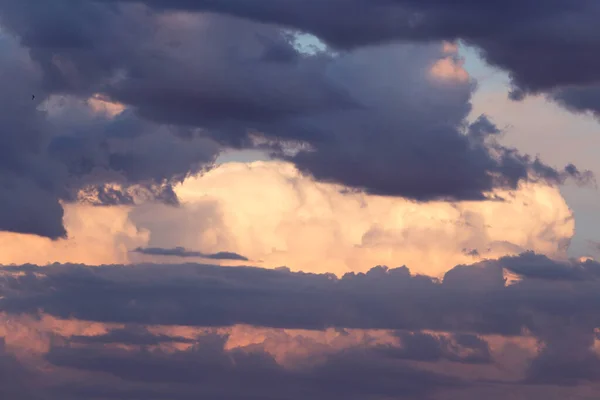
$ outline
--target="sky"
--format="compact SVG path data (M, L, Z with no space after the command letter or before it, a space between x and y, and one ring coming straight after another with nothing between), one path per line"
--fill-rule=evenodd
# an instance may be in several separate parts
M595 0L493 0L316 0L0 0L0 398L20 400L157 400L222 399L413 400L596 399L600 397L600 163L600 55L600 4Z

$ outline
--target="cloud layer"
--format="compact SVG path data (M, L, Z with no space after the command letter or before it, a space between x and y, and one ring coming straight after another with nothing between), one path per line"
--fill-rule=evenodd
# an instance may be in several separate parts
M44 87L43 76L39 64L32 60L26 50L5 34L1 34L0 45L4 48L0 61L4 72L1 77L5 89L0 96L2 110L0 139L3 153L0 177L3 189L0 202L0 229L17 233L34 234L55 239L65 236L63 203L77 201L81 189L95 187L97 204L132 204L137 196L119 189L104 186L108 183L117 184L124 188L134 187L147 197L170 201L170 183L196 172L213 162L218 152L218 145L208 140L191 142L173 135L168 127L163 127L144 121L130 113L123 113L116 117L97 112L85 99L52 96Z
M111 323L125 323L212 326L226 326L238 324L295 329L324 329L328 327L370 329L450 330L454 329L489 334L519 335L524 328L534 330L536 325L522 309L563 318L586 316L585 323L595 326L598 318L594 311L596 299L584 304L580 303L591 295L599 274L598 263L562 264L528 252L520 256L503 258L473 266L459 266L447 272L441 283L427 276L412 275L406 267L389 270L379 266L364 274L347 274L338 279L331 274L317 275L291 272L286 269L269 270L246 267L220 267L189 264L168 266L148 264L130 268L109 266L93 268L74 265L7 267L5 271L24 272L24 276L5 274L3 288L2 310L15 313L41 311L62 318L75 317L79 319ZM563 282L583 282L576 293L547 290L554 287L558 290ZM503 268L526 280L506 287ZM503 306L502 320L494 311ZM95 298L104 298L103 293L113 294L99 303ZM565 294L571 299L570 303L562 304ZM539 292L534 298L530 291Z
M593 0L584 0L573 3L560 0L547 1L541 8L536 0L514 1L490 1L483 3L474 0L462 1L458 4L451 0L397 0L377 2L365 2L358 0L329 0L307 4L300 0L287 1L284 8L278 0L260 0L249 4L241 0L212 1L204 0L193 2L182 0L144 0L143 2L157 9L172 9L192 11L210 11L256 21L272 23L314 34L330 45L345 49L392 41L406 41L421 42L459 39L478 48L485 61L510 73L517 92L541 92L572 85L582 86L599 82L600 59L589 56L600 43L595 18L600 12L600 6ZM104 0L109 3L124 3L130 0Z
M472 100L477 87L458 52L458 43L477 49L485 62L510 74L512 99L540 93L573 112L599 112L598 3L594 0L505 1L395 0L253 0L135 0L0 0L0 287L0 397L23 400L213 399L422 400L532 398L581 400L600 397L600 262L565 257L574 229L573 215L557 188L569 178L580 184L593 183L593 175L569 162L558 168L503 144L502 131L486 115L474 116ZM233 150L256 150L273 158L268 162L215 164L219 154ZM202 257L221 266L179 262ZM310 47L316 36L324 43Z
M298 37L278 27L222 14L173 12L136 3L82 1L76 6L65 0L60 0L50 9L36 1L1 0L0 4L3 56L4 81L2 130L3 152L2 180L11 190L0 207L0 229L55 238L64 237L62 203L76 200L81 192L93 194L95 204L135 204L135 192L170 203L177 203L171 185L209 168L222 148L265 148L274 156L292 162L302 171L322 181L333 182L370 193L424 200L484 200L496 189L515 189L523 181L540 181L556 185L570 177L586 183L592 176L570 164L558 170L497 142L499 130L484 116L472 123L467 120L471 107L470 99L476 84L461 67L459 57L440 41L428 43L390 43L338 52L328 51L302 52L296 44ZM112 105L111 112L98 112L98 99ZM273 4L265 3L256 10L267 9Z
M140 205L98 206L91 204L66 204L64 221L70 239L53 242L41 237L0 233L0 263L7 264L69 262L95 265L117 263L158 262L181 262L181 256L213 255L213 262L229 265L248 264L243 259L225 260L235 253L252 260L251 264L271 268L285 265L294 271L331 272L340 276L347 272L365 272L373 265L409 266L415 272L440 276L453 265L509 255L532 250L556 259L564 259L574 231L573 214L557 189L543 185L523 185L515 192L495 192L506 201L449 203L441 202L417 203L405 199L350 193L340 186L320 183L299 173L291 163L265 162L224 164L197 178L189 178L173 189L180 203L176 206L152 202ZM136 248L158 248L162 256L133 252Z
M476 1L463 1L459 4L451 0L416 1L412 0L398 0L378 2L365 2L358 0L330 0L308 4L302 1L288 1L283 8L277 0L262 0L249 5L243 1L235 0L218 1L204 0L191 3L186 1L145 0L144 3L157 9L171 9L191 11L209 11L256 21L271 23L313 34L334 48L347 49L397 41L428 42L438 40L459 40L476 48L487 63L508 72L514 87L512 98L520 98L529 93L545 93L568 109L596 114L600 113L600 59L591 56L600 43L599 32L594 19L600 12L600 6L593 0L571 2L556 0L545 2L542 8L535 0L519 1L488 1L484 4ZM124 3L130 0L105 0L109 2Z
M234 251L270 268L284 265L296 271L315 272L331 272L340 275L350 271L363 272L369 266L381 264L398 266L402 262L417 272L438 276L455 264L472 262L482 258L495 258L531 249L558 259L566 257L566 250L574 231L573 216L557 189L542 185L524 185L515 192L495 192L507 200L500 202L464 202L449 204L443 202L417 203L406 200L345 192L343 187L320 183L300 174L292 164L280 162L256 162L251 164L227 163L198 178L191 178L174 189L182 202L179 208L146 205L135 209L130 217L133 224L149 233L149 246L168 248L179 246L196 249L206 253ZM131 261L152 261L148 258L132 258Z
M355 398L440 399L449 394L475 399L483 391L493 389L491 397L500 399L506 386L524 399L532 393L569 396L580 399L597 389L599 354L594 328L600 322L597 310L600 264L593 262L555 262L531 252L519 256L454 267L440 280L412 274L407 268L391 269L377 267L364 274L348 274L340 279L328 274L293 273L289 271L188 264L176 265L100 266L56 265L41 268L29 265L2 268L0 308L6 344L0 354L0 368L8 368L14 376L2 390L20 390L27 382L31 393L21 392L25 400L46 393L47 398L129 398L154 393L157 398L183 399L212 395L244 399L261 396L296 399L300 389L316 398ZM507 286L504 270L519 275L519 281Z

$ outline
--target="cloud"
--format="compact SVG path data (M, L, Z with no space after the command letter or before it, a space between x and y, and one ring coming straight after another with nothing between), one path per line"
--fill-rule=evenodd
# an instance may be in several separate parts
M169 354L155 351L137 351L92 349L79 349L71 347L54 347L46 357L50 363L56 366L113 374L126 382L143 382L148 389L156 387L158 393L163 392L158 384L169 384L171 397L184 398L193 395L207 395L214 393L229 398L240 399L260 397L295 399L300 391L314 398L385 398L392 396L403 398L419 398L428 393L446 387L460 386L460 380L394 363L386 362L385 356L371 351L350 350L329 356L326 361L317 365L296 370L288 370L281 367L268 354L258 351L224 350L226 338L216 335L209 335L200 339L194 348ZM113 396L117 395L122 385L112 388ZM360 379L346 379L353 376Z
M475 335L465 334L454 335L453 339L442 336L436 336L428 333L418 332L401 332L397 332L401 339L402 347L400 348L390 345L377 347L391 357L399 359L405 359L419 361L432 362L444 359L455 362L463 363L484 364L492 361L488 343Z
M95 207L87 204L65 204L64 224L68 232L69 238L65 240L55 241L35 235L16 234L8 232L0 232L0 245L3 249L0 255L0 264L21 264L30 262L35 264L44 265L56 262L67 262L88 264L92 265L97 264L128 263L130 259L130 250L147 244L149 237L149 233L137 227L128 217L132 206Z
M599 272L597 263L591 260L581 260L567 264L556 262L551 262L545 257L530 252L522 254L518 257L504 257L501 264L505 268L516 274L530 278L567 281L572 280L593 280L599 278Z
M154 247L148 248L141 248L137 247L134 251L139 253L148 255L186 257L194 257L218 260L231 260L248 261L248 258L232 252L220 252L212 254L207 254L200 252L187 250L182 247L177 247L169 249L159 248Z
M316 396L388 396L404 394L410 398L467 385L475 389L481 384L547 385L552 384L571 386L598 379L594 329L598 324L598 280L591 276L578 280L556 278L552 270L558 267L554 261L530 254L456 267L441 280L411 274L406 268L391 270L377 266L365 274L348 274L341 279L328 274L317 275L243 267L220 267L204 265L149 265L89 267L70 265L3 267L1 311L18 322L28 315L40 315L52 334L40 354L52 366L91 375L85 386L58 385L58 393L87 390L80 398L89 398L101 384L99 372L115 376L122 381L105 396L124 396L130 390L162 390L163 385L174 385L172 397L196 394L228 377L240 384L226 386L245 389L250 393L279 393L286 398L300 381ZM539 339L540 349L530 348L511 353L508 339ZM251 328L240 329L239 342L231 341L239 324L268 327L256 342ZM506 268L521 271L521 280L507 287L501 271ZM574 267L600 271L599 263L570 261L564 268ZM358 386L340 386L338 378L361 375ZM51 327L65 327L67 322L53 321L46 315L72 318L71 327L60 332ZM522 374L508 374L505 368L517 368L524 351L527 355ZM356 337L356 329L392 330L377 340L377 330ZM286 358L278 355L282 351L304 351L305 357ZM314 329L314 335L298 332L276 333L278 329ZM277 380L282 386L254 385L257 380ZM335 342L325 336L325 327L336 327ZM547 267L554 279L539 279L539 270ZM89 323L109 323L103 328L81 329ZM453 373L440 373L445 362L455 366ZM480 368L481 379L473 374L474 368ZM11 349L20 342L11 339ZM230 331L217 332L231 325Z
M178 0L52 2L52 7L35 0L0 0L0 86L0 225L1 263L16 265L0 267L0 395L27 400L254 398L378 399L581 398L598 398L600 342L597 337L600 263L565 259L574 230L573 215L555 186L571 179L586 185L593 177L566 160L560 169L501 144L502 131L485 114L471 122L475 84L456 51L456 38L481 50L483 58L511 74L514 98L529 93L545 93L570 109L596 111L593 93L580 88L597 79L593 17L599 9L591 0L573 4L552 0L542 9L529 1L498 3L395 0L372 3L353 0L288 1L284 10L273 0L256 0L251 7L237 0L182 2ZM214 166L217 155L231 149L259 150L280 161ZM157 255L179 259L201 256L219 263L249 261L241 253L266 268L138 262ZM323 48L300 52L298 35L285 27L314 33L328 43Z
M596 83L583 86L570 86L561 88L556 90L550 94L550 97L568 110L579 113L588 113L594 115L597 119L600 115L600 88Z
M485 200L494 189L516 189L520 182L531 180L558 184L569 178L582 179L578 171L570 167L560 171L496 142L497 130L485 117L471 125L467 120L475 84L442 42L380 45L336 53L321 51L311 54L297 50L294 36L276 26L260 24L230 16L152 11L139 4L113 4L85 1L73 8L64 1L44 14L33 3L5 0L0 4L3 26L18 37L40 71L39 84L50 93L88 99L98 96L130 108L97 134L61 137L52 146L55 157L68 160L69 172L84 176L87 184L114 183L90 174L91 165L119 173L123 185L139 184L145 187L170 183L208 168L219 149L213 141L230 148L266 148L276 157L294 162L300 170L324 182L333 182L370 193L410 198L420 201L443 200ZM107 130L118 137L116 148L106 146ZM109 195L99 196L110 201L130 201L128 197ZM290 147L301 151L291 154L284 149ZM79 130L90 130L89 125L79 126Z
M532 264L530 255L525 254L517 258L503 258L497 261L485 261L475 266L459 266L449 271L441 282L429 277L411 274L406 267L391 270L381 267L374 268L365 274L347 274L340 278L327 274L292 273L284 269L272 270L244 267L220 267L190 264L165 266L150 264L127 267L111 266L92 268L73 265L53 265L41 268L30 266L5 268L0 310L13 313L42 311L63 319L70 316L80 319L110 323L126 323L213 326L226 326L241 324L291 329L323 329L327 327L368 329L453 330L471 331L486 334L519 335L524 328L534 329L536 325L521 309L526 308L537 314L566 318L585 317L590 324L596 323L600 317L594 310L598 301L593 292L597 284L595 277L584 279L575 293L561 284L570 278L556 279L552 271L556 263L546 258L539 258L536 265ZM503 268L520 271L521 281L507 287L502 273ZM554 280L539 280L539 271L545 267ZM600 264L588 260L584 267L597 273ZM24 274L14 276L11 271ZM109 300L104 293L111 293Z
M584 87L590 84L596 84L599 78L600 58L589 56L599 44L594 16L600 12L600 6L593 0L579 1L575 3L556 0L547 2L540 8L535 0L501 2L497 1L484 2L466 1L458 5L451 0L429 1L398 0L383 2L364 2L356 0L329 0L308 5L300 0L288 1L283 9L276 0L261 0L249 5L239 0L214 1L204 0L192 3L185 1L144 0L144 3L158 10L205 11L224 14L261 22L275 24L315 35L331 46L342 50L395 41L425 42L439 40L458 40L475 47L487 62L508 72L514 87L513 97L517 98L527 93L551 92L560 87L558 98L569 103L569 108L577 108L592 99L591 108L598 111L599 103L593 101L596 89ZM126 3L130 0L105 0L106 3Z
M19 361L14 355L7 351L4 339L0 337L0 395L6 398L11 398L40 399L40 394L35 392L32 388L27 386L32 383L32 379L36 375L19 362Z
M331 272L340 276L347 272L364 272L366 267L380 264L396 266L403 262L416 272L439 276L456 264L469 263L484 258L495 258L530 250L559 259L566 257L566 250L574 232L573 216L558 190L541 184L523 185L515 192L495 192L507 201L446 203L442 202L417 203L402 199L344 192L343 187L320 183L301 174L292 164L280 162L256 162L251 164L225 163L198 178L190 178L174 189L182 204L177 208L149 204L136 207L129 217L133 224L149 234L148 246L166 248L180 246L197 249L206 254L232 250L253 260L261 260L259 265L270 268L284 265L295 271L316 272ZM132 254L131 262L152 260L148 258L137 258ZM465 254L474 249L478 251L478 256Z
M432 1L418 2L407 0L379 3L364 3L353 0L345 1L333 0L307 5L299 1L289 1L286 8L278 7L278 2L271 0L261 0L250 6L239 0L217 2L206 0L191 3L183 1L146 0L143 2L158 9L171 9L216 12L264 22L279 24L314 34L333 45L345 48L393 40L412 40L416 41L461 39L480 46L489 60L495 64L511 69L517 78L531 80L539 86L551 84L561 80L578 79L587 82L593 75L594 58L581 59L585 51L594 45L593 35L595 31L592 17L598 10L598 4L592 1L583 1L572 4L558 0L549 2L542 8L537 7L534 0L504 3L495 1L482 4L475 1L467 1L457 5L450 1ZM551 54L563 55L555 59L556 68L553 72L541 67ZM517 33L525 31L529 41L517 43ZM343 18L338 14L325 12L342 8L349 10ZM578 78L572 75L574 64L584 73ZM567 65L567 60L579 59L584 62ZM570 47L566 46L576 40L582 46ZM534 71L544 71L543 76L534 77ZM527 54L525 58L517 59L516 54ZM566 33L568 37L559 37L557 32ZM105 0L114 3L128 0ZM511 44L519 46L513 49L508 48Z
M46 323L37 325L51 338L49 347L33 357L26 357L27 362L37 366L28 383L32 394L44 394L48 399L75 398L120 398L148 392L177 399L184 399L204 394L215 393L232 398L277 394L279 398L296 398L297 388L301 386L316 398L376 396L407 396L411 399L443 388L461 386L461 379L430 371L409 363L411 358L398 358L394 353L407 349L410 354L426 350L417 342L397 343L395 347L383 346L374 340L377 333L353 332L326 337L318 331L316 337L321 344L298 332L270 330L255 344L232 343L235 335L245 340L252 332L251 328L237 327L232 331L220 333L216 330L206 330L191 337L177 337L157 333L157 327L147 328L132 325L128 327L109 330L104 334L97 334L90 328L83 335L78 334L88 323L84 321L55 320L55 327L80 325L79 329L53 330L48 318L44 317ZM305 355L306 362L283 364L271 353L273 344L283 351L294 352L293 348L280 339L296 342ZM360 375L362 379L349 387L341 382L342 377ZM449 351L469 350L469 344L458 344ZM268 380L277 378L281 385L268 385ZM236 381L235 385L222 385L222 380ZM28 328L35 328L36 319L28 321ZM15 352L20 358L28 353L21 350ZM3 319L4 325L14 325L14 323ZM21 331L10 337L24 336ZM28 400L32 398L23 394L19 397ZM176 347L177 343L185 343L185 347ZM368 342L359 339L370 337ZM356 335L355 340L346 340ZM136 365L135 369L124 368Z
M0 184L5 188L0 196L0 230L24 234L33 234L53 239L64 238L67 232L63 224L63 204L76 201L80 190L93 186L101 187L114 183L125 187L138 186L144 188L151 198L161 199L170 184L192 173L197 173L213 162L218 152L218 145L207 139L191 140L172 135L169 129L140 119L127 111L115 116L97 112L85 99L51 93L45 83L40 65L16 39L3 32L0 36L0 46L3 50L0 59L0 68L5 72L0 77L4 89L0 95L1 147L3 152L0 164ZM99 192L98 203L129 203L129 197L114 189ZM31 93L36 95L32 101Z
M380 264L396 266L405 262L414 272L440 276L454 265L521 253L530 250L558 259L565 259L568 245L574 233L573 215L557 189L542 185L522 185L516 192L496 192L506 201L446 203L442 202L416 203L403 199L344 192L344 187L320 183L300 174L291 164L279 162L256 162L251 164L229 163L219 166L199 177L186 179L172 191L180 204L174 206L153 202L98 207L95 193L80 193L80 204L65 204L64 223L70 239L54 241L32 235L0 234L0 244L4 250L0 255L0 263L6 264L30 262L41 265L57 262L95 265L121 263L155 262L157 257L132 251L138 248L172 249L182 247L219 258L209 258L222 265L239 264L239 259L229 260L231 253L242 255L263 267L274 268L284 265L295 271L335 273L338 277L349 271L364 272L371 266ZM176 255L162 255L160 262L177 264L182 258ZM144 197L144 192L131 190L118 193Z
M391 270L377 266L365 274L349 274L340 279L328 274L320 275L243 267L222 267L192 264L181 265L87 266L67 265L2 267L0 308L9 357L16 353L26 369L35 364L29 384L31 394L45 393L48 399L135 398L149 393L178 400L213 394L230 398L269 397L296 399L298 387L315 398L449 398L450 394L476 399L482 392L500 400L507 386L517 397L553 391L579 399L586 381L588 395L597 393L597 342L594 329L598 324L598 282L592 274L580 279L541 279L538 271L547 267L551 276L560 263L532 254L455 267L441 280L411 274L406 268ZM521 271L521 281L507 287L502 271L507 268ZM600 263L570 261L559 266L600 271Z
M306 364L293 367L280 364L260 343L255 346L231 345L230 334L209 330L191 339L150 333L149 329L131 326L126 329L116 329L102 335L76 335L66 332L46 331L52 338L50 347L34 357L25 357L26 363L36 365L26 376L27 389L23 380L14 380L18 371L26 369L13 354L14 348L3 350L1 361L8 360L13 368L10 375L3 375L14 379L1 387L3 391L23 399L62 399L123 398L153 393L150 398L168 396L175 399L183 399L212 394L242 399L257 396L271 396L275 394L280 398L296 399L299 388L317 398L360 398L365 395L377 398L387 395L418 397L446 387L460 386L460 379L429 371L390 356L393 350L366 343L355 343L341 351L333 347L323 356ZM349 375L360 375L363 379L350 386L341 384L340 379ZM169 347L174 341L187 344L185 348ZM271 331L272 335L292 336L283 332ZM295 336L300 343L309 344L306 338ZM26 353L16 351L17 357L24 357ZM268 383L276 378L278 385ZM10 392L9 388L16 388L18 392ZM236 382L225 386L224 381ZM57 321L71 325L71 321Z
M68 339L73 343L94 344L105 344L118 343L128 345L150 346L173 342L182 343L193 343L193 340L183 337L163 335L155 335L146 329L135 326L130 326L123 329L116 329L112 330L107 333L99 335L84 335L72 336Z

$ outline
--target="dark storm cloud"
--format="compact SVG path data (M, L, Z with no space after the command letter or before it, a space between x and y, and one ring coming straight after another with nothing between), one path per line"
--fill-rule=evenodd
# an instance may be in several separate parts
M451 338L443 337L421 332L406 332L402 331L397 333L402 343L402 347L392 346L377 346L376 349L389 356L394 358L426 362L434 362L442 360L471 364L484 364L492 362L492 359L488 343L475 335L467 334L458 334Z
M324 362L290 370L278 364L271 355L263 351L225 350L226 336L208 335L200 338L191 350L170 352L110 349L99 347L78 348L73 346L54 346L45 357L54 366L73 368L78 370L106 373L120 378L122 383L115 386L111 395L107 393L107 397L118 396L119 389L123 390L123 382L140 383L161 393L161 385L169 385L168 397L178 399L195 394L199 397L238 399L295 399L308 397L316 399L353 399L420 398L437 390L445 388L462 386L462 382L458 379L414 368L404 363L391 360L383 353L360 348L337 352L326 357Z
M55 239L65 236L61 201L74 201L80 189L94 185L97 189L94 202L102 204L129 204L136 196L135 191L142 191L147 197L173 203L175 196L169 185L212 164L218 152L218 146L210 140L171 134L182 129L170 129L141 119L130 112L113 119L94 113L88 104L75 98L51 96L35 63L31 61L29 53L3 32L0 36L0 83L2 87L0 94L0 193L0 230L39 235ZM105 187L106 183L120 184L120 188Z
M0 336L0 395L3 398L35 400L43 398L29 385L36 384L34 371L30 370L20 363L18 359L7 350L4 338Z
M53 382L49 387L30 385L33 393L46 393L49 399L144 398L144 393L155 393L150 398L190 399L199 397L242 398L297 398L298 394L323 399L399 398L416 399L434 395L436 391L494 386L499 394L504 383L471 377L457 380L460 368L494 368L511 366L494 358L506 349L495 348L493 355L484 333L538 338L541 351L529 357L523 375L511 384L523 386L571 386L600 380L598 355L593 351L596 327L600 326L600 284L591 271L574 279L565 273L557 274L556 269L598 271L599 263L558 263L530 253L516 257L459 266L448 272L443 280L411 275L407 268L389 270L379 266L364 274L348 274L341 279L328 274L318 275L243 267L234 268L192 264L83 267L57 264L46 267L26 266L2 267L0 310L15 318L24 312L29 316L45 313L65 318L126 324L98 335L52 336L50 349L44 356L57 377L77 375L79 383L49 377L41 383ZM156 333L143 326L172 324L205 327L241 324L279 328L322 329L326 327L392 329L398 344L361 340L342 350L326 351L316 361L285 368L260 346L225 347L227 336L199 331L195 337ZM519 272L523 280L506 287L502 269ZM432 372L442 364L456 369L451 377ZM301 338L303 346L311 347L310 339ZM173 345L188 344L187 351Z
M565 325L563 321L552 324L548 324L548 328L539 336L543 342L540 353L532 362L528 369L525 383L573 386L583 382L594 382L600 380L600 359L594 349L594 333L593 328L589 326L584 329L573 324Z
M50 92L84 96L96 93L130 105L136 116L127 114L116 128L123 132L153 129L150 121L179 126L172 133L178 138L206 136L227 147L247 148L256 146L252 137L263 137L276 157L291 160L304 172L320 180L337 183L376 194L400 196L418 200L483 200L495 188L514 189L523 180L534 179L556 184L572 177L581 182L587 173L567 168L563 172L497 143L498 129L484 117L471 124L467 122L474 82L432 77L429 68L446 56L439 43L416 45L405 44L363 48L337 54L327 52L301 53L294 47L293 38L276 26L263 25L237 18L207 14L180 14L152 12L138 4L82 1L75 6L68 0L58 0L48 11L36 1L0 0L1 23L26 46L41 70L41 86ZM118 152L101 161L123 174L127 182L149 178L173 179L198 170L190 165L196 155L177 157L195 147L182 145L168 147L146 134L123 155ZM67 147L77 155L69 157L64 149L55 152L61 159L68 158L78 168L89 169L96 160L93 153L82 160L82 145L74 142ZM305 148L293 156L279 148L292 142ZM85 138L86 150L94 153L101 143ZM109 201L120 201L118 194L98 190Z
M345 49L397 40L406 40L422 42L436 40L461 40L476 47L487 62L508 72L515 87L513 97L517 98L528 92L544 92L561 86L576 85L582 86L600 82L600 57L595 55L600 43L600 29L596 23L600 10L600 4L594 0L552 0L541 3L537 0L482 1L472 0L455 1L451 0L384 0L380 1L342 0L309 1L297 0L261 0L250 2L242 0L141 0L146 4L159 9L170 9L217 12L257 21L277 24L314 34L332 46ZM576 108L594 95L572 92L563 99ZM124 2L128 0L104 0L111 3ZM596 101L592 107L597 110L600 104Z
M345 48L394 40L411 40L418 41L462 39L480 46L489 62L512 71L518 81L529 82L534 87L547 87L562 83L587 82L597 79L598 59L585 57L585 53L598 45L598 32L594 19L600 11L600 6L593 0L584 0L573 2L562 0L545 1L542 6L537 0L480 1L474 0L453 1L449 0L387 0L368 2L360 0L336 0L314 1L289 0L284 2L277 0L260 0L249 3L243 0L200 0L196 1L178 0L141 0L146 4L161 9L172 9L196 11L211 11L264 22L279 24L312 33L335 46ZM554 67L548 69L546 62L552 62ZM575 76L573 68L580 70L579 76ZM104 0L113 3L129 0Z
M562 281L592 281L600 278L600 266L597 262L591 261L563 263L550 260L543 256L532 253L525 253L517 257L505 257L500 260L498 264L504 268L514 273L526 278Z
M226 348L228 336L209 332L198 336L195 340L152 334L142 328L129 328L98 336L54 337L54 343L41 360L50 368L28 370L11 354L0 348L0 393L22 400L109 399L166 398L180 400L202 397L225 399L302 399L308 396L315 399L420 399L440 390L465 387L465 382L458 378L437 373L412 365L394 354L399 348L359 344L348 349L330 351L318 361L292 368L282 365L263 349L248 347ZM174 342L192 344L187 350L165 350L151 346ZM412 342L405 345L412 353L428 351L426 342ZM428 359L422 361L434 363L438 359Z
M212 126L215 122L230 129L251 129L256 127L242 125L276 120L287 116L357 105L347 94L327 82L323 73L328 57L301 57L291 44L289 37L280 30L229 18L177 16L154 14L138 7L109 7L97 2L83 1L73 8L70 0L59 0L45 13L39 11L36 0L21 2L3 0L0 4L0 14L4 17L3 24L22 39L23 44L32 50L32 56L43 68L45 85L59 91L110 94L112 98L136 106L142 115L156 120L194 125ZM224 119L232 122L228 125L222 123Z
M379 266L366 274L348 274L339 279L332 276L294 273L284 270L267 270L246 267L226 268L193 264L166 266L150 264L124 268L107 266L94 268L72 265L55 265L47 267L5 267L0 304L0 310L16 314L40 311L59 317L119 323L218 326L245 324L278 328L323 329L327 327L374 329L455 330L512 335L520 334L523 328L533 329L536 325L524 311L564 318L586 317L592 324L600 322L597 273L599 264L592 262L562 266L543 257L526 254L519 257L484 262L473 266L459 266L448 272L442 282L423 276L412 276L406 268L388 270ZM504 267L523 276L521 282L506 287L502 273ZM24 276L13 276L10 271L23 271ZM573 291L563 282L571 282L577 290ZM580 276L580 269L589 271Z
M582 113L590 113L600 118L600 85L596 84L594 85L578 86L574 86L562 88L551 93L551 97L560 104L571 111Z
M249 261L249 259L236 253L230 252L223 252L213 253L213 254L187 250L182 247L177 247L169 249L152 247L150 248L138 248L134 250L135 252L148 255L165 256L173 256L186 258L187 257L194 257L217 260L226 260Z
M57 238L66 234L62 225L63 212L56 194L59 190L56 183L65 176L65 172L59 163L54 162L43 151L43 146L49 140L45 137L46 131L44 115L35 108L40 104L38 99L31 100L31 93L38 93L39 83L32 66L26 63L27 55L25 51L17 47L14 42L7 40L0 33L0 65L2 88L0 97L0 229L24 233L35 233L53 238Z

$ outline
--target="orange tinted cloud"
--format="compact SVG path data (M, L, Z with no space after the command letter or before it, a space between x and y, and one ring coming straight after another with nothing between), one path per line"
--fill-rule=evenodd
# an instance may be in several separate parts
M353 329L314 331L291 329L264 328L241 325L225 328L166 326L148 326L148 333L158 336L189 339L189 343L167 341L157 345L108 343L95 343L106 348L118 348L134 351L139 347L166 353L182 352L192 348L200 338L215 334L227 336L224 351L239 350L253 352L264 352L272 356L277 363L287 368L292 369L314 366L326 361L329 356L351 349L371 349L378 348L382 351L407 350L406 361L422 369L463 378L477 378L510 382L522 379L529 363L537 355L537 343L535 338L526 336L510 338L499 336L480 336L489 347L493 363L473 363L456 362L449 359L421 359L409 351L435 351L435 347L426 349L436 342L407 342L402 337L410 337L414 334L446 342L448 346L446 350L460 357L466 357L473 349L459 345L452 333L427 331L412 333L402 333L384 330ZM59 344L63 340L86 337L92 338L105 335L112 330L125 328L119 324L107 324L69 319L61 319L42 314L39 318L0 314L0 335L5 341L8 349L22 360L37 366L44 366L43 356L50 351L53 344ZM86 346L85 341L78 344Z
M300 174L292 165L281 162L256 162L251 164L233 163L225 164L201 177L189 179L176 189L182 203L180 208L149 206L137 209L131 217L137 225L150 231L151 246L168 247L180 246L205 252L234 251L265 267L287 266L294 270L342 274L349 271L365 271L378 264L391 266L408 265L414 272L438 275L461 263L470 263L483 257L490 258L532 250L557 258L564 258L566 247L575 230L571 212L557 189L539 185L525 185L513 193L497 193L507 198L505 202L426 203L420 204L402 199L342 193L340 187L316 182Z
M458 49L458 45L454 42L448 42L444 41L442 45L443 51L444 53L449 54L454 54L458 53L459 47Z
M378 264L392 266L408 265L414 272L438 276L455 265L531 250L557 258L564 258L567 245L574 232L572 213L557 189L540 185L525 185L513 193L497 193L507 198L506 202L417 203L398 198L342 193L341 187L317 182L299 173L292 165L282 162L257 162L249 164L233 163L225 164L200 177L189 179L175 189L183 204L180 208L151 203L133 207L97 207L81 204L66 205L65 222L70 239L53 241L34 236L0 233L0 264L69 262L90 264L125 263L144 261L181 262L175 257L158 258L131 253L136 247L182 247L206 253L229 251L248 257L251 264L272 268L284 265L294 270L342 274L349 271L366 271ZM229 266L239 262L220 262Z
M123 104L110 101L98 95L95 95L88 99L87 102L90 108L96 113L105 115L109 117L113 117L119 114L124 111L126 107Z
M461 82L467 82L470 78L469 73L463 68L464 62L460 60L455 59L455 57L450 56L441 59L436 62L431 68L430 72L433 77L444 80L453 80Z
M23 235L6 232L0 232L0 264L14 264L32 263L42 265L55 262L65 262L89 264L93 265L115 263L127 263L129 259L129 250L138 246L144 246L148 239L148 233L137 228L128 218L130 207L94 207L89 205L75 204L65 205L64 221L68 232L68 239L54 241L34 235Z

